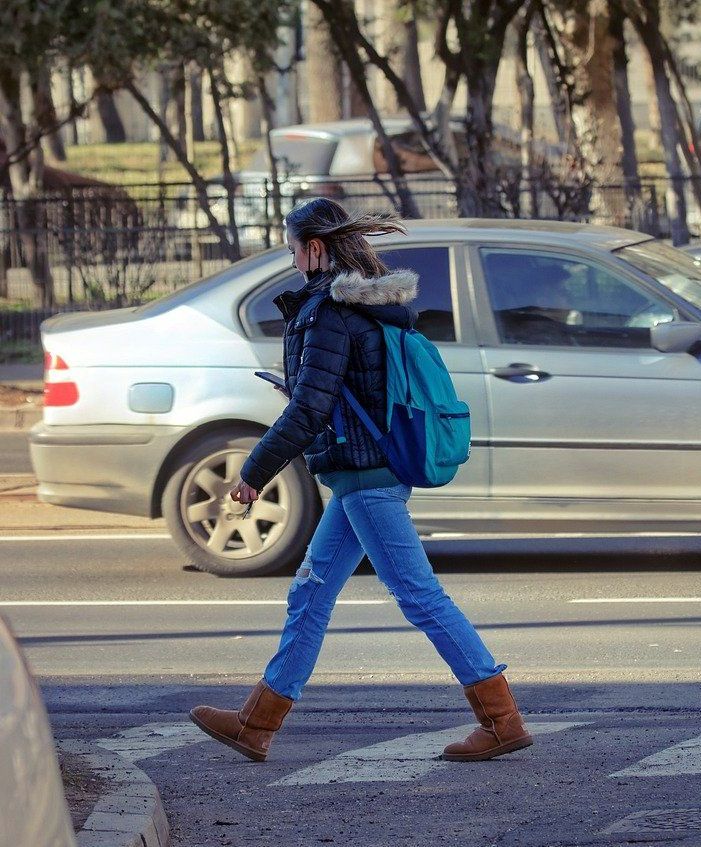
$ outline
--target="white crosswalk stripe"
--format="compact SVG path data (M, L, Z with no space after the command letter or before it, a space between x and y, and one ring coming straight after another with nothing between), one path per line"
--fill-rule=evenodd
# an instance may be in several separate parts
M475 728L474 723L437 731L407 735L363 748L346 752L272 782L271 786L307 785L346 782L408 781L427 774L437 768L454 767L454 763L446 762L438 758L444 746L453 741L463 738ZM532 722L528 720L527 725L531 734L542 734L562 731L589 723L580 721L560 721Z
M393 782L408 781L427 774L438 768L450 767L454 764L438 758L444 746L469 734L476 725L467 724L446 729L406 735L357 749L343 752L334 757L294 772L269 784L275 786L325 784L339 782ZM191 745L207 742L208 738L190 721L150 722L97 740L97 744L116 753L131 762L137 762ZM701 775L701 735L672 745L608 776L613 777L664 777ZM564 715L553 715L549 720L527 721L528 730L535 735L560 732L591 724L592 720L557 720ZM541 714L538 718L550 718Z
M120 732L107 738L98 739L97 744L101 747L113 751L129 761L135 762L154 757L173 750L202 742L206 737L199 728L189 721L184 722L157 722L149 723Z
M701 735L664 749L639 761L633 765L609 775L613 777L653 777L685 775L701 775Z

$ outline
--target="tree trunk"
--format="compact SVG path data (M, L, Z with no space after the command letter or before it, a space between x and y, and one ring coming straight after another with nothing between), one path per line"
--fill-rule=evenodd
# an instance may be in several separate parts
M621 10L612 5L610 9L609 22L609 33L612 40L613 76L615 101L621 128L622 150L622 157L621 161L623 174L627 186L638 193L640 186L638 164L635 142L635 126L632 112L628 76L628 60L624 32L625 17Z
M216 76L212 68L208 68L208 74L218 132L221 154L224 186L227 194L227 207L229 222L229 231L234 251L238 258L241 254L239 237L235 213L235 199L236 185L231 171L229 146L222 106L222 101Z
M334 48L328 24L319 8L313 2L307 3L305 32L306 40L306 76L308 96L308 122L315 122L339 120L343 118L343 82L339 58Z
M187 157L184 149L178 138L171 132L166 122L153 107L148 99L131 79L124 86L131 94L147 115L154 123L160 131L162 139L169 147L188 174L194 187L199 205L206 217L212 232L217 236L225 256L232 261L236 261L239 257L224 228L218 221L211 210L206 181Z
M45 153L49 155L55 162L66 162L66 154L61 133L57 128L60 123L57 116L51 90L52 70L48 64L42 64L38 71L36 83L34 90L34 108L38 126L42 132L46 133L42 139L42 145Z
M615 100L621 129L622 149L622 168L631 225L634 229L650 232L656 234L657 229L656 218L656 210L647 209L642 195L635 140L635 126L632 113L628 74L628 61L624 29L625 17L622 11L614 2L609 7L609 31L613 46L613 65Z
M363 99L378 140L397 194L400 214L405 218L421 218L420 212L410 189L397 154L386 132L367 85L365 69L352 36L349 39L349 21L345 16L344 7L340 4L333 10L325 2L320 8L330 30L333 34L335 42L347 66L353 82Z
M670 184L667 194L667 205L670 223L672 241L675 246L689 243L689 234L687 220L687 208L684 190L684 179L678 152L678 113L672 96L670 82L666 68L664 47L659 29L659 10L657 0L647 0L645 4L646 15L644 19L639 15L632 15L631 20L644 44L650 58L661 125L661 136L667 173Z
M282 240L283 220L279 173L277 165L277 159L274 154L271 135L271 131L275 126L272 102L266 84L264 75L258 74L257 82L262 109L263 119L263 126L266 150L271 179L273 210L273 226L276 230L277 236ZM271 245L270 232L269 228L266 247Z
M426 105L421 72L421 68L418 44L417 11L417 0L409 0L407 7L408 16L403 24L403 41L401 53L401 75L410 95L420 110L425 111Z
M542 6L539 5L532 22L532 28L541 66L546 82L559 143L567 147L570 136L574 129L571 119L571 111L568 92L557 53L547 23L544 18Z
M542 3L538 1L532 24L536 47L549 92L559 142L572 161L579 163L583 160L577 130L573 120L572 86L569 80L570 75L560 58L557 42L549 22L546 17Z
M183 149L187 150L187 125L185 111L185 100L186 78L184 63L180 62L171 67L169 76L170 84L169 119L168 124L171 134L175 136Z
M498 62L485 63L480 56L471 56L467 61L466 77L469 95L469 102L467 110L467 135L468 157L464 167L469 181L462 188L462 196L465 210L463 214L472 217L500 217L503 212L497 196L496 169L493 152L492 104L498 66Z
M647 102L648 118L651 136L651 147L661 151L663 147L660 112L657 99L655 82L652 64L650 57L646 55L644 56L645 78L645 83L647 94Z
M69 108L72 113L76 105L76 101L73 82L73 69L67 62L62 63L61 72L65 94L65 98L69 104ZM68 133L69 145L77 145L79 141L77 122L74 116L67 123Z
M601 222L622 226L627 222L627 204L623 184L622 155L622 137L614 90L613 40L610 34L608 6L601 0L589 0L587 10L565 13L556 21L567 58L566 63L572 70L574 84L573 99L573 118L577 127L582 152L591 173L596 175L596 185L592 194L592 209Z
M534 4L530 3L517 14L513 24L516 35L515 65L516 69L516 83L520 98L521 122L521 182L519 197L520 217L537 217L537 191L534 178L534 89L533 80L528 67L528 35L534 11Z
M195 158L194 139L193 93L192 77L195 66L193 62L185 64L183 71L183 80L184 84L183 97L183 107L185 147L185 151L189 160L194 162Z
M20 241L37 299L43 308L52 308L54 303L53 277L51 273L46 240L46 223L43 219L44 206L37 199L43 187L43 155L40 143L32 143L32 135L38 131L33 110L33 100L30 83L24 70L21 75L5 69L0 69L0 132L5 142L8 158L29 144L32 153L16 161L10 160L8 171L16 210ZM25 121L22 116L21 105L22 98L27 101L31 112ZM25 91L24 99L21 94L23 87Z
M701 144L692 106L688 96L685 84L678 67L673 53L666 39L661 35L661 39L665 52L667 65L671 78L676 84L679 121L679 143L684 157L692 177L691 182L691 187L697 207L701 211Z
M334 32L339 31L347 42L349 51L353 52L360 62L357 50L361 48L369 63L380 70L395 90L399 105L407 111L416 130L426 150L432 157L445 176L459 189L461 181L460 170L456 149L451 136L450 143L446 143L443 137L444 128L449 134L449 121L447 112L439 114L450 107L455 95L455 91L460 79L460 73L455 63L446 64L446 77L440 102L436 109L436 128L430 127L423 114L416 106L403 81L392 67L387 57L379 53L373 42L364 35L360 29L353 7L347 8L339 2L328 2L328 0L311 0L334 26ZM447 19L447 15L443 14L443 24Z
M504 211L500 198L493 141L492 107L497 73L503 51L506 30L520 8L527 4L527 0L517 0L507 3L496 0L482 0L478 3L451 3L459 49L455 54L445 50L458 65L467 85L469 100L466 117L467 158L461 169L466 176L465 185L458 188L466 213L480 217L502 216Z
M105 142L109 144L116 143L124 143L126 140L126 132L120 115L117 109L113 92L99 87L96 92L96 103L98 112L104 131Z
M203 114L202 79L202 72L195 63L191 63L190 68L190 78L189 82L190 90L192 118L192 128L193 138L195 142L201 142L205 140Z
M170 85L169 74L167 66L161 65L158 69L158 113L160 121L167 126L168 112L168 106L170 99ZM170 149L161 130L159 136L158 159L158 174L159 182L163 182L163 165L168 159Z

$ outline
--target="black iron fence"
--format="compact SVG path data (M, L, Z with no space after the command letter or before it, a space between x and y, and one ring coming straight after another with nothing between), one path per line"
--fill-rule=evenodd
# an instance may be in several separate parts
M397 210L399 206L392 182L380 178L368 179L320 180L297 177L283 180L276 193L270 180L252 180L238 184L233 199L233 224L226 190L219 181L207 184L209 217L191 184L141 185L69 189L24 201L0 192L0 362L41 360L39 329L41 321L55 312L135 305L161 295L229 264L236 239L242 256L281 242L281 218L300 197L324 195L340 200L348 209ZM499 216L592 222L634 228L662 237L669 235L665 181L646 181L636 188L543 182L526 185L515 180L503 180L497 200ZM453 183L431 175L411 177L409 184L422 217L451 218L459 213Z

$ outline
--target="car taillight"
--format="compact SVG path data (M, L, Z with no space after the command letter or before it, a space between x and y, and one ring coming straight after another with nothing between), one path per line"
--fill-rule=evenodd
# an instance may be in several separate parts
M44 390L44 407L68 406L73 405L78 401L78 392L77 385L73 382L66 382L64 383L45 383Z
M63 381L55 382L51 381L51 371L69 371L69 366L63 358L45 351L44 358L44 407L70 406L75 404L79 398L77 383L70 381Z
M44 369L45 371L53 369L56 370L68 370L68 365L60 356L45 352L44 355Z

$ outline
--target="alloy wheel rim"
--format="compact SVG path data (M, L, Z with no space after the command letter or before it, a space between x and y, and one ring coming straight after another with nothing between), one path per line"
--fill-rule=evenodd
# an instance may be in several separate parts
M250 451L241 449L229 448L204 457L191 468L182 486L180 497L180 512L182 521L188 534L199 547L216 557L238 561L250 558L266 550L278 540L289 523L290 497L289 487L280 474L259 493L259 499L254 502L248 517L242 518L246 506L230 499L229 493L239 478L240 470Z

